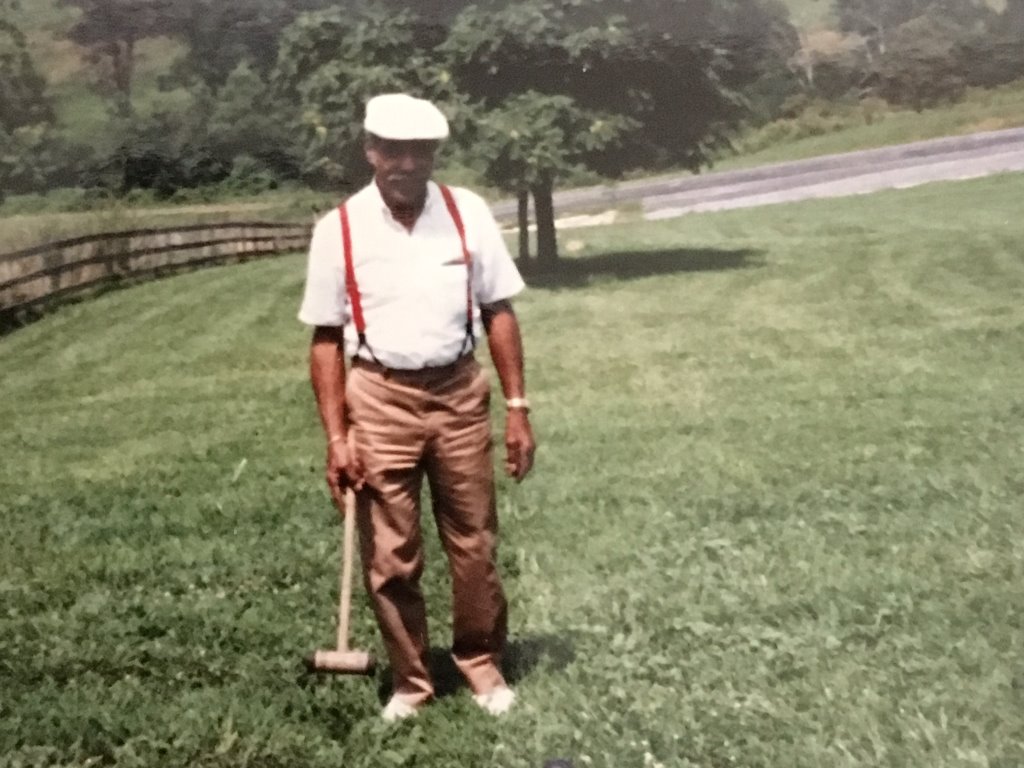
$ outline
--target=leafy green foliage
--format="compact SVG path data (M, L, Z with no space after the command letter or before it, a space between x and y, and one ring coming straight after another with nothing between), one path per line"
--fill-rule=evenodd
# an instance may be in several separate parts
M495 186L513 192L523 187L532 188L542 183L564 178L616 142L623 133L636 127L631 119L622 115L596 113L580 108L571 97L527 91L510 97L493 109L481 109L474 123L471 149L478 157L487 159L486 179Z
M82 150L68 144L47 123L19 127L9 132L0 126L0 203L8 195L24 194L44 188L78 183L83 164L75 155Z
M523 196L532 193L535 201L535 215L538 231L538 259L547 266L556 260L557 252L554 223L553 190L557 182L587 167L589 161L616 144L624 133L635 127L634 121L625 116L595 113L580 108L571 97L539 94L533 90L509 97L501 106L489 110L481 109L470 138L462 140L469 149L471 161L486 167L484 178L497 187ZM529 268L529 250L527 241L520 237L520 267Z
M742 94L754 121L763 121L778 113L787 98L798 92L800 83L791 63L800 48L799 34L791 22L787 8L777 0L720 0L714 4L712 15L713 41L718 48L725 51L728 63L721 76L724 84Z
M727 133L787 118L800 98L837 101L880 96L916 108L960 98L965 85L991 87L1018 79L1024 70L1024 18L1020 0L542 0L524 2L441 0L330 3L326 0L246 0L240 3L184 0L4 0L0 40L0 82L7 124L24 108L58 113L51 139L15 138L6 124L6 147L34 147L46 160L6 191L41 191L54 184L101 186L116 192L226 181L260 188L302 179L320 189L352 188L368 177L357 131L364 99L380 90L405 89L442 101L464 146L446 145L442 164L472 178L489 177L507 188L533 187L549 204L551 183L701 166L722 150ZM548 120L569 138L562 153L524 144L536 131L520 130L514 147L495 126L515 121L507 105L530 103L531 95L558 101L562 116ZM508 158L532 156L551 162L548 184L515 177L523 163ZM35 62L25 65L23 38L13 25L28 33ZM45 62L49 93L38 67ZM246 97L261 108L245 110ZM474 130L482 119L492 126Z
M4 104L0 116L0 129L11 131L21 127L52 121L52 109L45 92L46 85L45 80L32 60L24 34L20 29L7 21L0 19L0 103Z
M161 197L167 197L180 187L215 182L227 175L231 163L214 155L206 141L205 127L212 108L212 96L200 87L190 98L191 108L184 112L176 110L160 110L150 115L133 115L117 121L114 126L122 144L109 162L110 179L99 179L123 192L138 188L155 190Z
M802 33L800 40L800 48L791 61L791 65L799 74L803 89L802 94L795 94L782 104L779 109L780 117L791 111L790 103L795 99L810 97L840 102L861 89L870 68L871 56L860 36L854 33L842 34L834 30L818 30L811 33Z
M540 0L495 10L487 9L462 14L456 21L446 44L457 89L487 109L497 108L514 95L529 92L570 96L580 109L628 118L633 129L588 164L603 173L614 175L631 168L681 165L696 168L706 159L706 151L722 139L718 128L740 114L735 92L725 86L722 75L727 63L697 31L712 19L700 16L701 3L641 3L636 7L614 2L576 3L553 0ZM688 26L689 32L677 36L665 31ZM621 12L629 9L636 17Z
M0 203L7 195L33 190L45 186L53 169L56 143L52 135L53 110L45 91L46 83L31 58L26 38L19 28L4 19L0 19L0 102L3 106L0 112Z
M860 35L864 39L867 58L863 81L875 92L893 103L908 105L918 109L944 101L955 101L962 97L973 64L970 49L979 46L981 38L998 17L985 0L899 0L895 2L872 0L835 0L840 29ZM990 78L990 85L1007 81ZM993 67L978 66L980 74Z
M700 167L711 148L723 142L725 124L739 116L738 100L720 75L728 65L694 30L711 23L707 7L697 3L646 2L632 5L614 2L577 3L560 0L536 0L509 6L469 8L458 16L443 46L455 88L478 111L481 128L460 133L471 162L486 167L485 175L504 189L532 191L537 215L539 259L553 262L557 254L552 206L552 186L579 166L607 176L617 176L630 169L675 166ZM684 10L689 28L681 33Z
M867 40L872 51L876 53L886 53L890 34L902 25L915 19L932 18L964 28L982 22L990 15L991 11L985 0L834 0L840 29L859 34Z
M231 72L217 94L206 130L212 153L224 163L233 164L237 159L248 157L263 165L270 174L278 178L295 178L298 172L294 149L289 132L289 124L281 118L287 111L286 106L273 91L271 87L252 67L243 62Z
M997 86L1019 79L1024 71L1024 0L1007 0L1002 13L991 15L986 29L971 36L965 44L961 59L965 62L964 76L970 85L988 87Z
M959 99L963 94L966 84L964 68L959 60L960 50L961 30L950 22L922 16L904 23L891 33L886 50L875 66L876 90L891 103L904 104L920 109L937 103Z
M211 88L218 88L225 84L232 72L243 65L253 68L262 76L268 76L276 60L280 33L302 12L320 9L333 5L325 0L248 0L238 3L226 3L215 0L175 0L175 20L172 32L186 44L186 55L178 63L177 74L186 80L198 78Z
M511 602L512 668L521 700L505 721L486 718L458 688L410 723L388 728L378 717L383 679L311 679L297 674L301 654L332 642L339 526L322 481L323 442L305 372L309 333L293 320L305 268L302 256L197 273L107 294L0 339L0 518L0 763L6 766L396 766L534 768L556 755L593 768L739 765L754 768L884 765L899 768L1016 765L1024 761L1023 622L1014 607L1024 575L1020 522L1024 407L1019 378L1024 346L1021 175L838 200L585 230L562 278L535 285L518 300L540 448L536 474L520 487L501 481L501 567ZM446 568L426 513L427 567L423 583L439 662L449 641ZM359 644L381 651L369 606L358 594L353 625Z
M409 12L389 13L376 9L356 13L340 8L301 15L283 34L274 79L276 90L296 112L303 151L303 172L306 179L319 186L351 188L368 177L368 167L363 157L362 117L364 104L372 96L383 92L404 91L443 101L450 90L447 77L431 50L439 41L437 28L422 24Z
M132 89L135 70L136 46L141 39L164 35L173 27L176 16L173 0L61 0L64 4L76 7L81 13L69 32L69 39L87 48L94 63L105 61L107 78L116 99L117 112L124 119L132 112Z

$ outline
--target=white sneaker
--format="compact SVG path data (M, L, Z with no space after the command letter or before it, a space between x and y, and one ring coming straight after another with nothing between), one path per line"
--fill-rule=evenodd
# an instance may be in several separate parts
M403 719L415 716L418 711L418 707L401 698L398 694L392 696L387 704L382 711L381 715L384 720L388 722L394 722Z
M474 700L482 709L495 716L501 716L508 712L512 706L515 700L515 694L513 690L505 685L500 685L486 693L474 695Z

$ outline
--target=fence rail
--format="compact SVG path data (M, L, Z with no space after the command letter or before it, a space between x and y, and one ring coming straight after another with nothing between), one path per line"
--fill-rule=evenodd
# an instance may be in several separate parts
M151 276L212 264L236 262L303 249L308 245L310 226L295 223L243 222L236 223L207 224L161 229L142 229L78 237L54 242L0 255L0 314L7 314L55 297L64 295L105 283L131 278Z

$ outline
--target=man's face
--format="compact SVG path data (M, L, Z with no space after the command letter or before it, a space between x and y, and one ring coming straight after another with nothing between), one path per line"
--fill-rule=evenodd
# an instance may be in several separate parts
M391 205L410 206L418 205L424 199L427 183L432 173L438 142L433 140L393 140L371 137L366 143L366 157L373 168L376 181L386 202Z

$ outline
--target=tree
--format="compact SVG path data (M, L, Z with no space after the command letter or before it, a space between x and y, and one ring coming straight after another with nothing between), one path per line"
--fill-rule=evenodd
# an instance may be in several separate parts
M417 0L415 6L417 18L426 25L437 26L447 28L455 17L467 7L476 4L479 0ZM386 8L388 13L406 10L413 4L405 0L375 0L376 4Z
M241 62L229 75L217 94L206 130L212 156L229 166L242 157L250 157L278 177L295 177L297 173L297 162L285 118L288 110L270 87L247 62Z
M972 69L985 73L1000 67L990 65L988 50L981 54L977 62L970 60L972 48L977 48L985 28L991 25L995 13L985 0L833 0L842 30L863 37L866 62L863 84L892 103L904 104L920 109L945 100L958 99L963 92ZM989 48L987 40L980 48Z
M21 30L8 21L0 19L0 101L3 105L0 115L0 127L10 131L20 127L53 120L52 107L46 95L46 82L34 65L29 53L27 41Z
M1009 33L1024 36L1024 0L1007 0L1003 13L998 18L1000 27Z
M723 83L726 87L742 93L753 118L761 122L772 119L785 101L801 90L801 80L793 62L801 48L801 35L790 22L788 8L778 0L716 0L711 13L712 41L718 50L723 52L727 64L722 73Z
M569 96L541 94L532 90L513 96L501 106L488 110L480 109L474 132L471 153L485 168L485 178L495 186L517 195L519 202L519 254L521 266L528 269L530 263L527 210L529 194L533 194L538 231L538 260L548 267L557 259L552 191L556 181L585 165L589 157L612 146L624 132L634 127L631 120L622 116L594 113L582 108Z
M176 28L177 14L173 0L62 0L63 4L77 7L82 14L69 31L69 39L87 48L90 62L97 63L105 60L109 66L109 79L115 98L117 115L128 117L132 111L131 98L135 67L135 51L137 43L144 38L168 34Z
M1024 0L1007 0L1002 13L991 15L985 29L971 38L964 46L963 59L970 64L965 75L969 85L985 87L997 86L1019 79L1024 73Z
M862 38L854 33L843 33L831 28L800 32L800 48L791 60L791 64L800 76L804 93L830 100L837 100L860 85L864 80L869 69Z
M134 116L119 129L122 143L113 162L121 194L137 188L152 190L158 197L169 197L181 189L215 184L227 178L231 172L234 159L216 155L209 141L207 129L211 107L208 94L198 93L194 98L192 110L164 110L149 114Z
M926 17L941 23L949 23L966 29L983 22L992 13L985 0L834 0L840 27L843 31L857 33L865 39L869 55L873 57L887 53L890 36L897 28L911 20Z
M609 0L532 0L520 4L469 8L457 17L444 47L454 85L482 116L480 131L468 130L460 137L492 180L521 194L528 187L533 196L538 228L538 261L550 264L557 259L553 206L553 185L578 166L611 178L631 168L699 167L707 161L711 149L725 142L725 126L739 114L739 99L721 81L727 63L711 43L711 5L697 0L617 2Z
M46 83L32 62L24 34L10 22L0 19L0 101L3 105L0 115L0 203L8 193L36 191L42 187L52 169L52 129L53 111L45 92Z
M368 10L355 14L338 8L301 15L284 33L273 78L275 93L288 103L299 118L295 126L302 155L303 176L314 186L349 190L370 177L363 153L361 119L365 102L375 94L392 91L404 91L440 101L454 100L450 84L433 51L442 39L443 29L424 25L410 12L386 13L380 10Z
M922 16L902 24L891 33L888 48L876 63L877 89L880 95L891 103L908 105L919 111L944 101L951 101L961 97L966 84L964 73L965 67L960 58L960 31L950 22L928 16Z
M177 78L186 82L196 77L214 89L221 87L238 65L244 62L263 77L268 76L274 65L282 33L301 13L338 5L327 0L248 0L236 3L226 3L221 0L176 0L173 34L186 45L186 53L174 68Z
M350 188L370 176L363 157L360 117L366 99L379 92L401 90L438 101L448 111L456 140L445 145L444 153L460 153L494 184L519 195L522 211L529 191L538 217L538 259L549 264L557 258L553 205L554 186L581 172L614 178L631 169L701 168L716 149L727 144L727 130L744 111L738 88L759 76L755 55L746 50L754 30L715 37L753 8L761 8L765 19L778 19L768 0L717 0L731 3L729 14L716 13L716 0L530 0L516 4L494 1L459 12L449 30L437 19L425 20L407 11L333 9L300 15L285 31L273 77L275 90L299 116L295 132L302 147L304 177L321 186ZM784 61L787 47L780 44L773 55Z
M841 31L857 34L864 38L869 55L874 56L884 53L888 36L894 28L922 13L931 0L835 0L835 8Z

